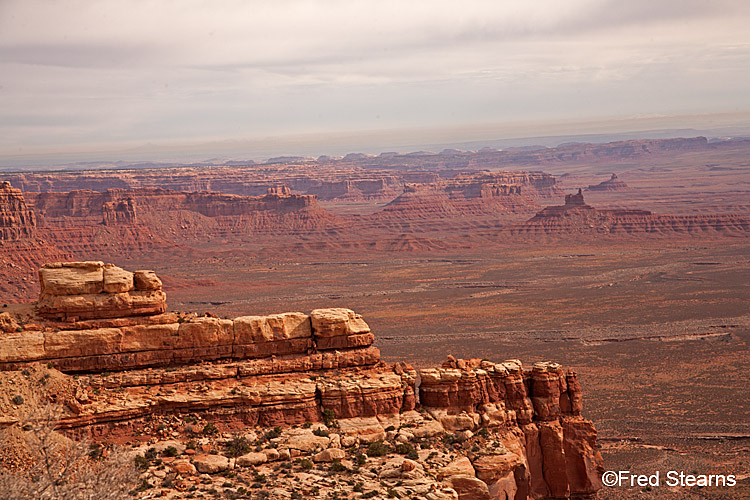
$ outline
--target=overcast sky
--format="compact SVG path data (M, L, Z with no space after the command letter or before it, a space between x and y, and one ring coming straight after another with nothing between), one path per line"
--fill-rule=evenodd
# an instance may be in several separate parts
M244 0L60 1L0 0L0 156L134 147L143 144L186 144L190 142L255 139L299 134L388 129L457 128L473 125L750 111L750 2L746 0L497 0L484 1Z

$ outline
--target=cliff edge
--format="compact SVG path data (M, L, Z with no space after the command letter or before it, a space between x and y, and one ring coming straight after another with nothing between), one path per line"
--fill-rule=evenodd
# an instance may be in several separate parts
M322 483L332 491L346 491L347 484L364 485L384 498L392 493L436 499L494 499L593 498L600 487L602 467L593 424L582 416L582 396L576 373L550 361L526 367L519 361L460 360L450 356L442 366L417 370L405 362L389 366L381 360L369 327L361 316L348 309L336 308L229 319L167 312L160 280L152 271L128 271L100 261L47 264L40 271L42 291L38 303L0 314L0 382L11 391L0 395L0 427L22 433L27 407L52 401L63 407L56 426L71 436L85 436L96 442L128 440L146 471L145 482L171 477L164 496L175 498L221 473L268 467L293 469L297 464L329 463L337 472L355 475L359 483ZM292 491L318 491L321 484L306 465L287 482L275 477L276 492L266 498L288 498ZM217 453L235 446L240 435L248 444L239 451ZM159 447L172 449L164 459L155 459Z

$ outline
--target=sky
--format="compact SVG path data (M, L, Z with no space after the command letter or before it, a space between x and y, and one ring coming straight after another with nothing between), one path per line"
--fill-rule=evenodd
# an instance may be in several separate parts
M378 145L421 138L427 130L440 131L441 137L472 141L472 130L512 135L515 129L534 136L565 128L565 123L629 122L674 117L671 124L678 128L682 116L745 122L750 111L750 2L743 0L394 0L142 0L0 0L0 159L110 152L114 155L127 150L163 151L211 144L218 155L222 144L246 144L247 154L257 153L265 142L297 137L296 145L314 143L319 151L329 138L333 150L367 146L367 136L382 138Z

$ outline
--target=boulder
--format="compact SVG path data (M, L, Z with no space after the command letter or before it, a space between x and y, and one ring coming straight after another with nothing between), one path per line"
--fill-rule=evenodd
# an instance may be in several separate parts
M192 457L192 461L198 472L209 474L213 474L225 471L230 468L230 460L226 457L221 455L203 454L198 454Z
M38 314L44 318L63 321L72 321L92 319L118 318L131 316L160 314L166 312L166 296L161 290L161 286L144 289L139 289L135 286L134 275L116 266L99 262L68 262L44 265L39 271L41 290L36 307Z
M446 479L445 484L457 492L459 500L490 500L490 492L487 484L473 476L465 475L455 475Z
M316 338L344 336L364 334L370 333L370 328L360 315L355 313L351 310L342 308L332 308L328 309L316 309L311 312L310 316L313 334Z
M309 315L297 312L286 313L267 316L246 316L234 318L234 329L235 343L244 344L276 341L300 338L308 338L312 335Z
M103 284L102 288L105 293L120 293L132 291L134 288L134 277L132 273L111 264L106 264L103 270Z
M439 481L450 477L459 475L468 476L475 476L475 471L473 465L468 457L462 457L456 460L455 460L447 465L439 471L437 477Z
M329 443L329 438L321 436L316 436L311 433L309 434L304 434L289 437L286 443L286 447L306 452L311 452L326 449Z
M133 276L135 289L140 290L162 290L162 282L152 270L139 270L134 272Z
M259 465L267 462L269 457L265 453L257 452L251 452L237 458L236 462L237 465L245 467Z
M314 462L327 462L329 463L335 460L341 460L346 458L346 453L344 450L337 448L331 448L322 451L312 456Z

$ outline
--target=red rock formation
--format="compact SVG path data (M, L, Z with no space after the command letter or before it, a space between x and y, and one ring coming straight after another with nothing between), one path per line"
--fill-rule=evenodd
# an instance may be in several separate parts
M406 185L403 193L388 204L379 216L397 216L401 218L440 218L484 214L494 214L507 212L528 211L538 206L534 200L556 193L555 180L553 176L539 172L509 172L487 173L460 174L451 179L424 185Z
M628 186L613 173L611 176L611 178L598 184L593 185L589 185L586 189L588 191L620 191L627 190Z
M161 290L161 281L150 271L138 271L131 273L113 265L100 262L70 262L44 265L39 271L41 291L36 307L39 315L47 319L54 319L66 321L75 321L79 319L113 318L130 316L159 314L166 311L165 295Z
M135 201L131 198L115 202L105 202L102 206L103 223L106 225L115 225L136 224L137 222Z
M549 234L561 236L602 235L641 235L678 237L683 236L700 236L708 234L739 236L750 234L750 219L739 214L697 215L657 215L645 210L600 210L585 204L580 188L578 194L566 195L565 205L547 207L523 224L516 224L505 230L512 235L532 235Z
M372 333L363 318L349 309L316 309L309 314L293 313L225 319L163 312L164 296L159 278L149 270L131 273L110 264L81 262L48 265L39 270L43 289L36 307L41 316L36 322L21 324L8 314L0 315L0 369L34 369L34 361L69 372L89 372L79 377L79 385L62 397L68 413L56 424L71 433L100 439L114 434L136 434L138 426L154 415L199 412L204 418L231 427L291 425L337 418L341 443L345 438L368 442L382 438L399 426L400 440L432 436L447 431L468 431L489 426L500 443L490 452L477 454L462 467L449 467L438 477L461 498L583 498L594 494L599 487L601 459L596 450L596 433L591 423L581 417L580 389L575 374L554 363L538 363L526 372L516 359L499 364L477 360L457 360L450 356L442 368L417 371L404 362L388 368L372 344ZM291 436L285 444L291 448L309 451L329 444L329 437L310 435ZM161 299L151 312L134 309L125 297L141 292L152 292ZM395 470L383 471L381 477L421 477L420 464L409 461ZM329 460L343 451L325 452L314 460ZM425 413L415 412L417 390Z
M565 373L560 365L553 363L536 363L531 370L523 371L520 362L515 360L499 364L476 360L456 360L450 357L441 369L421 369L420 402L446 429L471 430L484 425L507 428L505 446L509 450L505 455L484 457L474 462L478 478L486 482L500 497L519 491L528 492L534 498L580 498L593 495L600 487L601 459L594 445L596 434L591 423L580 416L581 406L580 388L574 372Z
M14 241L19 239L32 237L35 233L36 221L34 213L27 205L21 191L12 187L9 182L2 182L0 185L0 241Z
M234 162L223 165L188 166L160 165L154 164L152 168L122 169L49 173L15 173L1 174L0 178L9 181L24 192L60 192L84 189L103 191L110 189L134 189L146 187L158 187L180 191L214 191L247 196L258 196L267 193L267 188L283 183L296 192L317 195L322 199L340 198L382 200L392 199L405 183L428 183L437 181L440 175L458 171L514 169L553 163L592 161L608 161L614 159L649 157L677 151L698 151L720 147L744 147L730 142L710 145L705 137L696 138L622 141L605 144L569 144L551 148L540 147L533 151L515 150L500 151L489 149L473 152L449 150L439 154L384 154L377 157L365 156L348 156L342 159L323 158L313 161L302 158L284 158L262 165Z

